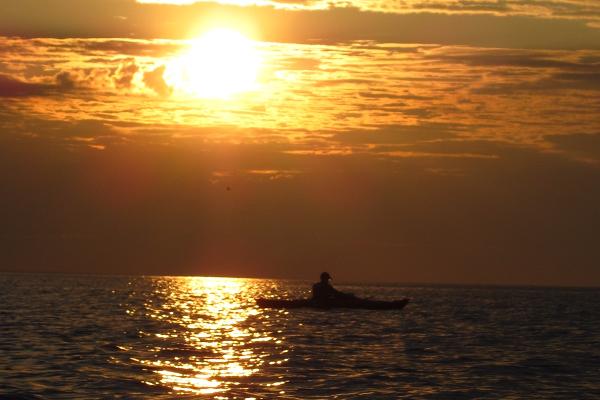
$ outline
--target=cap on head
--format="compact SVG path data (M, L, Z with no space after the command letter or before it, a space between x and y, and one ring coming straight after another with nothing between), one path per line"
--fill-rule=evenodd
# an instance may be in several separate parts
M323 282L324 281L331 279L331 277L329 273L327 272L323 272L324 273L321 273L320 278Z

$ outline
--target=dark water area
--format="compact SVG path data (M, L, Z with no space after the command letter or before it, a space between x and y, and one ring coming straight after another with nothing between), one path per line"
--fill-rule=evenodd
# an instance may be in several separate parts
M360 296L384 299L413 298L405 310L269 310L256 308L255 297L307 297L311 283L298 281L207 278L0 274L0 399L184 398L229 399L265 398L304 399L600 399L600 289L561 288L404 286L400 285L337 285L341 289Z

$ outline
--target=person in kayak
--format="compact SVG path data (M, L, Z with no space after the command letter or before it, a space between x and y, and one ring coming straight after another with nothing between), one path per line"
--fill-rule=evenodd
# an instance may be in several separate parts
M355 295L346 293L336 290L330 283L331 277L329 273L323 272L320 276L320 282L315 283L312 288L312 300L321 303L327 303L333 300L348 299L355 299Z

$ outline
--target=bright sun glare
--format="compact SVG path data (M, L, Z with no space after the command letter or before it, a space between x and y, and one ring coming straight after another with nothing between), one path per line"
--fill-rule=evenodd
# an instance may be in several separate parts
M194 97L223 99L242 92L255 90L259 87L257 79L261 61L260 56L255 43L238 32L230 29L215 29L190 42L189 51L168 63L164 76L166 83L177 91Z

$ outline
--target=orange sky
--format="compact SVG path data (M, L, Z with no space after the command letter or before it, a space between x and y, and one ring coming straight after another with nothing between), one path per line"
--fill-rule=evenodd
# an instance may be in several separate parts
M182 4L144 4L130 0L53 0L5 0L0 18L0 178L2 183L0 269L10 271L41 271L258 276L312 278L325 268L341 280L456 283L600 285L600 273L595 231L600 222L600 8L595 1L570 2L435 1L330 3L261 1Z

